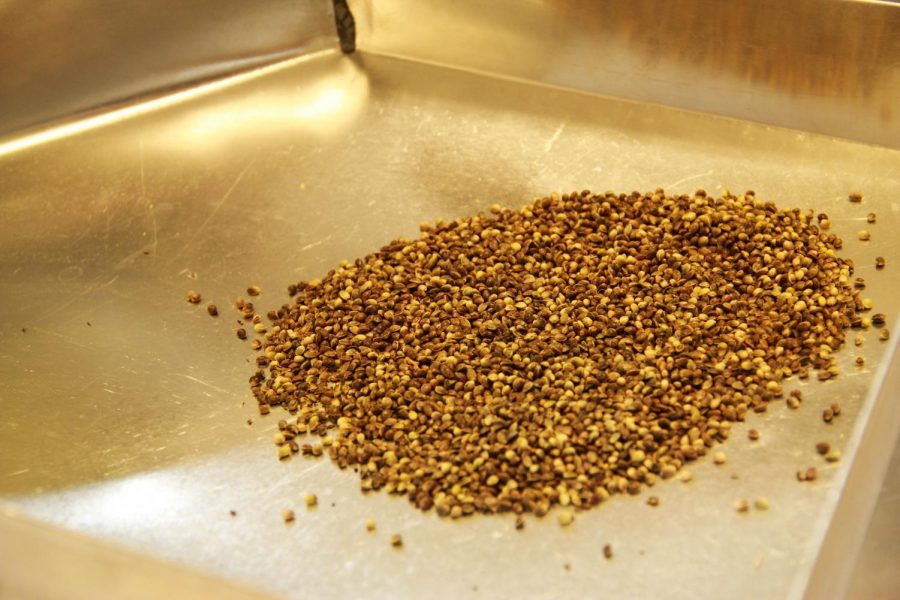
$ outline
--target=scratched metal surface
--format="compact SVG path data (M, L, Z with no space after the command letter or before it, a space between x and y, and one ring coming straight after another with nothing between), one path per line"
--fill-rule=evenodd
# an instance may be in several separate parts
M515 207L554 189L756 190L758 197L829 213L879 310L895 321L900 301L896 271L900 266L900 155L897 151L644 104L622 102L364 54L352 58L326 53L170 105L41 144L0 145L0 382L0 497L26 514L288 597L660 597L797 597L802 594L856 452L875 441L862 435L870 417L888 397L875 393L895 348L868 332L864 346L841 352L842 377L835 382L802 384L806 400L796 413L779 404L734 430L724 467L703 459L693 466L694 482L661 482L653 490L662 505L651 509L642 497L617 497L562 530L552 516L515 531L508 515L445 521L382 494L362 495L353 472L341 472L325 459L276 461L271 439L279 415L256 419L246 380L252 372L249 344L236 340L233 301L249 283L263 287L258 307L278 307L289 282L322 275L340 260L363 255L398 236L414 236L420 221L471 214L496 202ZM824 438L843 451L846 460L826 467L812 446ZM733 501L768 496L772 510L737 516ZM220 307L217 320L183 300L191 288ZM839 399L845 412L829 427L819 418L823 405ZM815 464L819 481L799 485L793 472ZM317 492L321 504L309 512L302 504L305 492ZM861 207L845 201L851 189L866 194ZM285 527L280 512L295 508L297 522ZM403 533L403 550L388 546L391 533ZM881 273L871 266L879 253L890 263ZM862 226L873 232L868 244L854 239ZM750 425L762 433L757 444L745 439ZM611 562L600 555L606 542L616 550ZM869 210L878 212L878 224L864 225ZM367 518L377 520L377 533L364 531ZM851 365L861 353L866 368Z

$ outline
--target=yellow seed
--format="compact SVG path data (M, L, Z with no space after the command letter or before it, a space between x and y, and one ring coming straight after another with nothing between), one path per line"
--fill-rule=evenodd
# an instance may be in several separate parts
M317 505L318 501L317 496L314 494L310 493L305 496L305 502L308 508L309 507L313 507Z
M574 520L574 512L567 510L559 513L557 518L560 525L564 527L570 525Z

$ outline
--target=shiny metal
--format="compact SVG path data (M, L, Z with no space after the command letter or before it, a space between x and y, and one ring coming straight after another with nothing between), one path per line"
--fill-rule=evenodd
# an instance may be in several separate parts
M900 309L900 172L899 151L660 106L618 100L368 53L361 37L362 53L349 57L330 50L154 104L38 136L0 140L0 405L0 496L28 517L110 541L283 597L617 597L720 598L823 597L845 585L851 561L834 552L857 547L878 482L899 422L894 396L900 391L895 357ZM445 521L383 494L361 495L357 478L322 459L276 461L271 439L278 416L257 417L247 386L253 355L234 335L237 314L229 305L251 283L263 287L257 305L268 310L288 301L284 287L297 279L320 276L339 261L363 255L396 237L415 235L420 221L471 214L492 204L521 205L539 193L586 188L623 190L664 188L675 192L755 189L759 197L828 213L879 311L890 315L895 336L884 344L869 330L864 346L841 351L842 376L834 382L801 384L806 401L797 412L778 404L734 429L723 468L700 460L691 483L664 481L653 488L662 505L651 509L639 498L617 497L562 530L553 519L528 519L525 531L516 531L509 515ZM738 516L732 503L766 495L772 510ZM220 307L217 320L183 299L191 288ZM841 450L845 460L826 466L813 445L824 439ZM844 413L830 426L821 422L822 406L840 400ZM816 483L798 484L793 472L815 464L820 470ZM306 492L317 492L321 504L308 512L302 501ZM280 516L284 508L297 510L297 522L286 527ZM845 200L853 189L866 194L861 207ZM391 549L389 534L404 535L404 549ZM876 254L889 260L884 272L872 267ZM751 425L763 435L755 444L745 439ZM613 561L601 558L605 542L616 549ZM868 244L855 239L863 226L873 233ZM870 209L879 213L876 225L864 224ZM376 534L363 528L369 517L378 521ZM867 358L864 369L853 366L857 354Z
M736 0L680 0L672 3L653 0L494 0L488 3L478 0L350 0L357 20L358 44L365 51L403 57L622 98L667 105L900 148L900 3L852 0Z
M136 97L251 68L302 53L336 47L331 0L267 0L263 10L258 3L245 0L156 0L138 3L103 0L0 0L0 135Z

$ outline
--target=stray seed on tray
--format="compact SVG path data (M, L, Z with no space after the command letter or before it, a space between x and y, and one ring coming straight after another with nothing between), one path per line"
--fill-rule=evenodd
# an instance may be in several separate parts
M200 303L202 299L201 294L194 291L189 291L186 295L186 301L195 305Z
M604 557L608 560L613 558L613 550L611 545L606 543L603 547L603 553Z

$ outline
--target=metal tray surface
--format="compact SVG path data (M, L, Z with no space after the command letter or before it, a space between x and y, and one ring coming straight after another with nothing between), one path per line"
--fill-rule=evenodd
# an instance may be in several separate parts
M360 492L357 476L322 459L277 461L271 439L280 414L259 418L246 381L253 371L250 344L236 340L233 301L251 283L263 287L257 306L269 310L287 301L286 284L322 275L339 261L365 255L398 236L415 236L420 221L474 214L496 202L515 207L548 192L591 189L738 192L751 188L764 200L827 212L877 307L894 321L900 307L900 171L900 152L791 130L533 85L364 53L349 57L328 51L159 107L133 111L120 120L60 135L0 144L0 403L0 497L27 516L128 546L284 597L519 597L524 598L601 597L737 598L800 597L807 588L856 456L873 442L872 418L896 424L896 408L884 408L898 377L886 378L898 336L883 344L868 330L865 345L840 352L841 377L834 382L801 384L806 402L795 412L778 403L734 428L726 465L716 467L708 457L691 466L694 482L665 481L652 488L661 505L651 509L641 497L619 497L577 516L574 526L560 529L554 516L528 519L524 531L515 531L511 515L448 520L414 510L404 499ZM843 451L844 461L827 466L814 451L821 439ZM767 496L771 510L738 515L733 502ZM188 289L219 305L219 319L184 301ZM844 412L831 426L821 422L821 409L839 400ZM814 465L820 470L816 483L797 483L794 471ZM320 506L308 511L302 503L305 492L317 493ZM406 545L398 551L387 542L391 533L402 533ZM287 527L280 516L283 509L295 509L297 521ZM847 203L849 190L866 194L862 206ZM875 272L874 256L887 256L888 268ZM855 239L862 227L873 232L868 244ZM761 431L760 442L745 439L749 426ZM608 542L616 555L605 561L601 549ZM378 522L375 534L364 530L369 517ZM864 223L868 211L878 212L877 224ZM864 369L852 365L859 354L867 359Z

